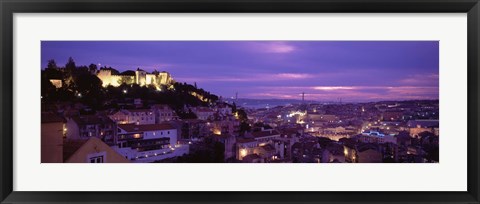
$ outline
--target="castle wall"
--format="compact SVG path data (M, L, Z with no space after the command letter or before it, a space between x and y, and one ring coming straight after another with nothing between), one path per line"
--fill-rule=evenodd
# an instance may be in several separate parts
M172 79L169 73L165 72L162 72L157 75L153 74L148 74L144 71L135 71L135 76L112 75L110 70L101 70L97 73L97 77L101 80L104 87L111 85L116 87L121 86L122 82L126 82L128 84L135 83L141 86L144 86L152 84L158 87L161 85L167 85L171 83Z
M106 87L107 86L110 84L111 80L110 77L111 79L111 71L107 70L101 70L97 73L97 77L102 81L102 86Z
M154 84L152 85L157 85L156 75L152 74L147 74L146 77L146 83L147 85Z
M172 79L171 78L170 74L166 72L163 72L159 73L159 82L161 85L165 85L170 84Z
M135 83L141 86L147 85L146 84L146 72L144 71L135 71L136 76L135 81Z

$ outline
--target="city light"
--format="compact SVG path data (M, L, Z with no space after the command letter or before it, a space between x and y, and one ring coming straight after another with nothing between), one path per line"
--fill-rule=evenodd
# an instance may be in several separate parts
M247 45L245 49L260 50L267 56L290 52L295 55L295 60L263 57L272 66L264 66L243 60L257 57L258 53L233 48L238 42L229 42L224 45L217 41L201 42L202 46L189 42L168 42L168 46L156 46L165 42L160 41L146 47L144 53L133 52L144 45L129 47L127 42L113 47L124 48L124 52L115 52L108 43L91 49L102 53L77 52L70 44L62 41L56 44L66 44L63 50L68 50L82 58L82 64L76 63L70 58L65 66L56 66L54 60L60 57L54 51L58 45L45 49L45 59L52 59L42 63L42 86L41 102L42 124L42 163L46 153L57 162L176 163L324 163L379 163L383 162L410 163L421 162L438 163L439 124L438 71L435 60L423 63L416 69L408 69L413 52L404 51L410 46L392 46L388 43L404 43L400 42L370 42L338 48L356 50L339 55L335 52L325 52L324 46L313 46L322 41L294 42L255 42ZM323 64L311 55L316 53L327 53L333 59L346 60L372 58L384 59L382 69L376 68L375 60L364 60L358 63L331 62L331 66L338 69L315 69L311 64ZM43 150L43 142L49 140L47 146L58 146L59 142L65 144L60 148L68 148L72 145L89 145L72 158L61 158L63 150L56 148ZM427 56L435 47L422 53L424 61L437 58L438 52L432 52L432 56ZM117 66L96 67L97 54L101 54L103 63ZM432 80L427 89L414 81ZM229 60L215 60L212 56L229 55ZM146 55L150 53L163 53L161 59ZM189 59L179 55L180 51L187 51ZM402 81L404 76L411 76L412 82ZM375 45L386 43L381 49L374 49ZM422 73L431 73L434 77L422 77ZM215 49L204 50L210 42ZM354 69L360 69L352 74L342 74ZM415 51L422 43L416 41ZM112 151L122 156L111 156ZM47 41L41 47L51 43ZM377 50L390 52L385 54ZM170 73L176 75L174 80Z
M240 152L240 156L243 157L245 157L247 154L247 150L246 149L242 149Z

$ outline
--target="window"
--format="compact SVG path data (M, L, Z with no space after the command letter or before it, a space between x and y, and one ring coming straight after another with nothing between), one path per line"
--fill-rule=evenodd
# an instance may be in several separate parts
M99 156L95 157L91 157L90 159L90 163L104 163L103 160L104 162L103 156Z

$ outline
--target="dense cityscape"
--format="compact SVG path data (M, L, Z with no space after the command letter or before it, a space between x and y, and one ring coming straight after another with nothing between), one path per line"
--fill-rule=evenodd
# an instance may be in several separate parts
M277 99L274 105L271 100L246 98L232 90L235 96L227 97L219 96L194 83L179 81L167 71L147 71L137 68L121 72L113 67L101 66L97 64L77 65L73 58L69 58L65 65L57 65L56 60L48 60L48 64L42 68L41 94L41 163L253 163L439 163L439 99L380 100L361 102L344 101L340 98L327 98L323 101L311 98L309 93L303 91L296 94L297 98Z

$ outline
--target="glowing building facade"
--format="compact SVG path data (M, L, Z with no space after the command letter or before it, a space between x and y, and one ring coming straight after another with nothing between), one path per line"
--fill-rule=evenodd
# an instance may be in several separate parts
M170 85L173 81L171 75L167 72L164 71L160 72L156 71L149 73L143 70L139 69L136 70L134 75L114 75L111 70L105 69L98 70L97 77L102 81L102 85L105 87L109 85L115 86L115 87L119 86L124 83L129 84L133 84L133 83L137 84L141 86L154 85L159 90L161 86Z

